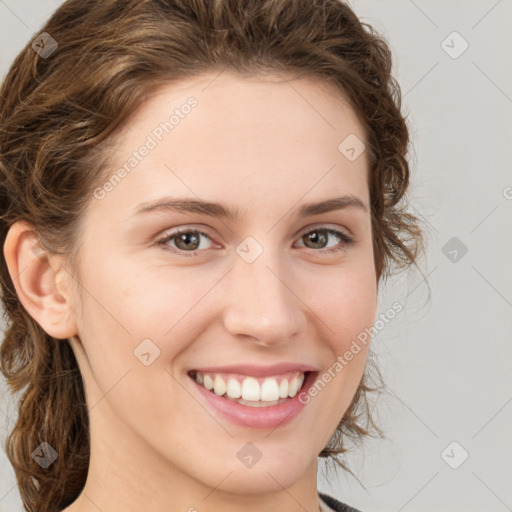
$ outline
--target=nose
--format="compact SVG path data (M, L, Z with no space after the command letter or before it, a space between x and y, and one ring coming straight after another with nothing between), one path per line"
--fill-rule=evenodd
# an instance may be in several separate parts
M249 263L242 258L236 257L234 263L234 267L229 274L226 286L226 299L224 311L224 327L234 337L249 340L256 344L264 346L275 346L287 344L304 329L306 323L305 302L294 289L293 284L294 279L292 270L287 266L282 255L271 255L269 251L264 251L254 262Z

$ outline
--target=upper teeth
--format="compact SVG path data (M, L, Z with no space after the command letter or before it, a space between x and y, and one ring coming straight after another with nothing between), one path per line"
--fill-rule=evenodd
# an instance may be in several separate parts
M243 400L258 401L264 401L268 402L277 400L281 398L294 397L303 384L304 378L304 372L297 372L283 376L270 377L258 379L250 376L243 376L212 373L204 373L197 371L195 377L196 382L202 385L209 390L213 390L216 395L221 396L225 394L229 397L235 399L242 398Z

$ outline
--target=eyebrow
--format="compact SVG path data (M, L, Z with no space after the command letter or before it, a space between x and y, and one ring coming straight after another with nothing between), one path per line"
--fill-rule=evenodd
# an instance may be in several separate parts
M133 215L143 214L153 212L164 212L166 211L195 213L215 217L239 221L241 217L239 209L232 209L220 203L186 198L178 198L166 197L150 202L145 202L140 204ZM358 197L351 195L342 196L318 202L303 204L296 214L300 218L307 217L352 207L368 211L368 207Z

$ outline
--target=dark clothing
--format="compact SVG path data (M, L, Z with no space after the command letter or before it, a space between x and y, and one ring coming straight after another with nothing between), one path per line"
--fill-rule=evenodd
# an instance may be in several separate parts
M330 496L319 492L320 498L330 507L337 512L360 512L360 511L346 504L345 504Z

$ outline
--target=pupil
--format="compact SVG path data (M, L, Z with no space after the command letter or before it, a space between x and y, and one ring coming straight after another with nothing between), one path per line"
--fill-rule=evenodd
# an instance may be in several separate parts
M185 242L185 248L190 248L190 245L187 245L190 241L191 238L195 238L197 239L197 236L195 235L191 235L188 233L184 234L182 234L179 239L181 242ZM197 240L194 242L197 244Z
M324 234L320 234L322 235L318 236L318 233L322 233L323 232L316 231L309 235L308 236L311 242L312 240L314 244L318 244L318 239L320 239L320 242L325 242L326 240L326 238Z

